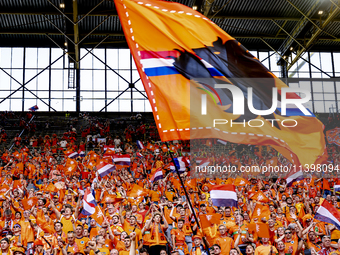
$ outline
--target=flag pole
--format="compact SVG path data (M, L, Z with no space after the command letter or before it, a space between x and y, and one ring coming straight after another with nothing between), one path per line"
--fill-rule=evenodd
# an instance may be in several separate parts
M190 199L186 189L184 185L183 181L180 175L180 173L173 156L169 146L168 142L166 142L167 147L171 158L174 165L175 169L180 181L182 187L185 193L185 195L189 205L194 217L196 223L198 228L199 228L202 232L203 238L204 236L203 241L204 243L207 248L208 253L210 254L209 247L207 241L206 241L203 229L201 230L201 227L199 223L198 219L196 215L196 213L193 207Z

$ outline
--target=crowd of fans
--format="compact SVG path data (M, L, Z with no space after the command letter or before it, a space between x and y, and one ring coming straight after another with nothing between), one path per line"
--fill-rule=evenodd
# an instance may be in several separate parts
M88 120L88 125L83 130L77 130L73 127L61 136L31 138L27 144L16 140L13 149L1 152L0 219L0 254L28 254L64 255L81 254L118 255L151 254L204 255L209 254L236 255L307 254L331 255L340 254L340 231L333 225L313 218L324 198L339 210L338 195L332 188L340 182L334 174L309 176L288 186L284 177L265 173L253 173L242 177L234 173L227 173L210 176L201 175L194 177L193 169L208 160L211 164L244 165L262 165L266 164L289 165L288 161L270 146L252 146L221 143L216 139L174 142L168 145L152 140L146 131L154 128L136 117L136 125L121 123L120 133L112 137L111 122L84 115L78 118ZM216 207L210 197L210 189L219 184L234 184L238 202L238 207ZM102 178L97 173L104 164L113 164L111 159L120 154L129 155L131 161L122 166L117 164L112 172ZM178 176L173 170L171 156L184 159L187 169ZM329 164L337 166L339 162L339 148L328 144ZM161 170L163 176L160 180L154 182L155 174ZM143 142L144 148L137 147L137 140ZM79 152L76 157L70 159L71 152Z

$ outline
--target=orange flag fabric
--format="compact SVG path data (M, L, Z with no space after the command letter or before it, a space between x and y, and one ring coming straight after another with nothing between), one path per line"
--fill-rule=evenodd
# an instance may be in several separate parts
M104 216L102 211L100 207L101 206L96 206L95 209L95 213L90 216L100 225L102 225L104 221Z
M200 220L202 228L206 228L209 227L214 224L220 224L220 220L222 216L221 214L205 214L203 215L199 215Z
M37 204L38 200L38 198L36 197L32 197L27 199L22 199L22 204L24 208L24 210L28 210L32 208L33 206Z
M258 237L265 238L270 238L270 234L268 225L264 223L251 223L248 225L248 229L249 233L255 234L256 233Z
M259 191L257 192L250 197L250 199L254 200L258 202L264 203L268 203L270 201L262 191Z
M268 220L270 216L270 212L269 207L270 206L266 205L257 204L254 209L252 216L252 219L258 218L256 219L261 220L262 218L266 218Z
M296 108L295 115L287 111L287 116L281 113L278 102L273 112L263 117L257 114L251 114L252 118L257 120L248 125L249 118L241 115L246 111L241 111L239 98L243 99L248 98L247 87L251 87L256 95L256 103L266 105L265 109L270 109L272 105L272 90L279 96L277 101L281 101L281 95L285 95L282 90L289 87L285 84L272 73L243 46L214 23L200 13L182 4L165 1L147 0L117 0L115 3L125 36L134 59L152 108L158 132L162 141L195 139L200 138L215 138L236 143L263 145L271 145L288 159L295 164L313 164L319 157L326 158L327 154L323 130L323 124L316 118ZM241 93L239 97L232 100L227 94L227 90L215 87L216 83L227 84ZM207 114L202 114L202 99L205 95ZM228 120L222 124L214 126L216 119ZM288 93L290 99L299 99L296 93ZM205 77L204 84L196 79ZM267 121L268 117L278 121ZM227 77L236 78L231 81ZM239 123L233 126L232 122Z
M135 197L135 198L144 196L148 195L148 192L143 188L135 184L134 183L130 191L127 193L128 197Z

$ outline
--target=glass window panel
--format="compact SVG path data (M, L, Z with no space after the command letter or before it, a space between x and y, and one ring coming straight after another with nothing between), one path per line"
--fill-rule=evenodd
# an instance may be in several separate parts
M320 56L319 52L310 52L310 62L314 65L319 68L321 68L320 60Z
M76 92L74 91L65 91L63 93L63 97L66 99L74 100L72 99L76 96Z
M26 48L25 59L25 67L28 68L37 68L38 64L38 61L37 48Z
M133 99L145 99L145 97L141 94L138 92L133 92Z
M132 81L135 82L140 78L139 74L137 70L133 70L132 73Z
M105 71L98 70L94 70L93 73L93 78L94 82L93 87L94 90L105 90Z
M96 57L93 57L93 68L96 69L105 69L105 65L96 58L97 57L105 63L105 50L103 49L95 49L94 48L93 53Z
M332 60L331 53L329 52L322 52L320 53L321 61L321 69L325 72L331 72L333 71L332 64Z
M313 93L313 96L314 100L324 100L323 94L319 93Z
M81 91L80 95L82 96L84 100L87 99L92 99L93 97L93 92L87 92Z
M131 104L130 100L119 100L119 111L124 112L130 112L131 110Z
M140 79L139 81L135 83L135 87L139 90L141 91L145 91L144 87Z
M151 106L149 100L146 100L144 101L145 105L145 112L152 112Z
M118 112L119 110L119 104L118 100L113 101L109 106L108 104L107 111ZM112 99L113 97L115 95L112 95ZM109 102L109 99L107 103L109 103L111 100Z
M10 82L11 78L7 74L0 70L0 88L1 92L3 90L9 90L10 88ZM4 96L2 94L4 93L0 93L0 97ZM11 70L5 70L8 72ZM340 87L340 82L339 85ZM339 91L340 93L340 90Z
M323 77L321 73L319 73L321 72L316 69L314 71L312 66L312 78L322 78Z
M49 93L48 91L38 91L34 93L36 94L36 95L41 98L44 99L45 102L48 103Z
M137 69L134 59L132 57L132 69L135 70Z
M335 100L335 94L326 94L325 92L324 97L324 99L327 100Z
M340 92L340 81L336 81L336 90L339 94Z
M309 74L309 64L305 61L301 59L299 59L298 64L299 69L299 73L301 73L301 71L308 72Z
M19 99L11 99L11 103L10 101L11 106L11 110L14 111L22 111L22 100L21 98Z
M61 91L52 91L51 94L51 99L56 99L61 100L59 99L63 98L63 92Z
M32 79L33 77L37 75L37 69L33 70L25 70L25 82L28 84L24 85L29 89L36 89L37 87L37 80L36 80L37 78ZM31 81L28 83L27 83L30 79Z
M336 112L336 105L335 101L325 101L325 112L327 113L332 112Z
M93 110L92 106L93 108L92 102L93 102L91 98L91 100L83 98L83 99L80 103L81 111L91 111Z
M254 56L254 57L258 58L258 52L256 51L250 51L248 52Z
M73 111L73 112L76 111L76 105L75 101L71 100L63 100L63 108L64 106L63 110L65 111L66 110L70 112Z
M93 92L93 97L95 100L104 99L105 99L105 92Z
M46 68L49 64L49 48L38 48L38 68Z
M91 90L93 89L92 85L92 81L93 71L91 70L81 70L81 90Z
M12 48L12 68L23 68L23 48ZM9 58L8 61L10 60Z
M310 78L310 75L308 71L308 73L306 72L299 72L299 78Z
M11 48L1 48L0 51L0 66L3 68L10 68L11 66L11 61L12 63L11 58L12 52Z
M336 53L333 53L334 66L335 72L340 72L340 67L339 62L340 56L340 52ZM335 76L340 76L340 74L339 74Z
M143 112L145 111L144 107L145 108L144 100L134 100L133 103L133 111L136 112Z
M118 69L118 49L107 49L107 65L113 69Z
M323 88L324 92L333 92L334 94L334 82L325 82L324 80L323 84Z
M91 53L88 53L88 51L84 49L81 49L81 58L84 57L80 62L80 68L83 69L91 69L92 67L92 65L93 57Z
M128 49L119 49L119 69L130 69L130 50Z
M63 111L63 104L62 100L56 100L52 99L51 102L51 108L52 106L55 110L59 111Z
M93 100L94 104L93 105L93 111L97 111L97 112L101 110L105 105L105 100L103 99L101 100Z
M302 81L299 83L300 87L301 88L306 91L310 91L309 92L311 91L310 82L308 81Z
M324 102L322 101L314 101L314 109L316 113L321 113L325 112L324 109Z
M40 103L38 102L39 111L48 111L49 110L49 106L43 103ZM46 103L48 103L48 100L45 100Z
M128 83L125 81L128 81L129 83L130 79L130 71L125 71L125 70L123 71L119 71L119 74L126 80L124 80L121 78L119 78L119 83L120 87L119 88L121 89L125 89L126 87L124 86L128 86Z
M43 90L48 90L49 88L49 74L48 70L47 70L43 72L36 78L38 83L38 89Z
M275 52L271 51L269 53L270 55L273 54L270 58L270 67L272 72L276 71L280 71L280 66L277 65L278 57L277 59L277 54Z
M318 81L314 81L312 82L313 86L313 92L323 92L322 87L322 82Z
M23 79L23 71L22 69L20 70L13 70L11 71L11 75L15 80L16 78L16 81L12 79L11 78L12 89L13 89L17 88L21 86L22 85L18 83L22 83ZM17 81L19 82L16 82Z
M299 83L289 83L289 87L294 88L299 88Z
M63 88L63 71L61 70L52 70L51 73L51 89L54 90L62 90Z
M10 107L10 99L8 99L4 101L0 104L0 111L6 111L11 110ZM0 97L2 97L5 95L1 95Z
M53 68L63 68L63 58L60 58L57 62L56 60L63 55L63 51L61 49L57 48L52 48L51 51L51 62L52 64L55 60L56 62L50 67Z
M259 52L259 59L263 65L265 65L269 70L269 63L268 52ZM262 62L263 59L267 59L266 60Z
M107 73L107 90L118 90L118 79L119 79L117 75L113 72L110 70L108 70Z

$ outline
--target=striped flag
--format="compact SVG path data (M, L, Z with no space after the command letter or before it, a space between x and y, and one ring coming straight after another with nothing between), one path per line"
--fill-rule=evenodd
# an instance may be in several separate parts
M295 182L303 179L303 172L301 171L291 171L287 176L286 178L287 186L290 186Z
M83 209L81 213L84 215L88 216L93 214L96 212L96 208L97 204L95 200L95 196L94 196L93 192L89 186L85 191L85 192L83 200Z
M99 164L98 163L97 168L98 174L102 177L103 177L114 171L117 168L113 165L105 162L103 162Z
M79 157L85 157L85 152L81 150L78 150L78 153Z
M333 187L335 192L339 192L340 190L340 185L334 185L334 187Z
M70 150L66 150L68 151L64 151L64 154L68 157L72 159L77 158L79 156L77 152Z
M137 141L137 145L138 149L143 150L144 148L144 146L142 142L138 140Z
M115 152L115 147L114 146L110 146L104 145L104 153L110 154L114 154Z
M161 168L158 168L154 174L151 178L151 181L154 182L158 181L159 180L163 179L163 173Z
M185 163L187 162L183 161L183 157L177 157L179 158L174 158L174 161L180 173L184 173L186 169L187 164ZM170 168L171 169L169 170L176 171L175 165L172 163L171 163Z
M340 229L340 212L326 200L324 200L320 207L318 209L316 213L314 218L321 221L325 222L330 223L336 226L339 231Z
M136 155L138 158L143 159L144 157L141 153L137 152Z
M217 207L224 206L230 206L237 207L238 203L237 202L237 194L236 194L234 185L228 184L224 185L217 185L213 186L210 192L210 196L212 200L214 206L219 206Z
M130 166L131 162L131 160L130 155L126 154L122 154L124 155L115 155L113 159L114 163L117 165L124 166L122 167L126 166L126 167Z

